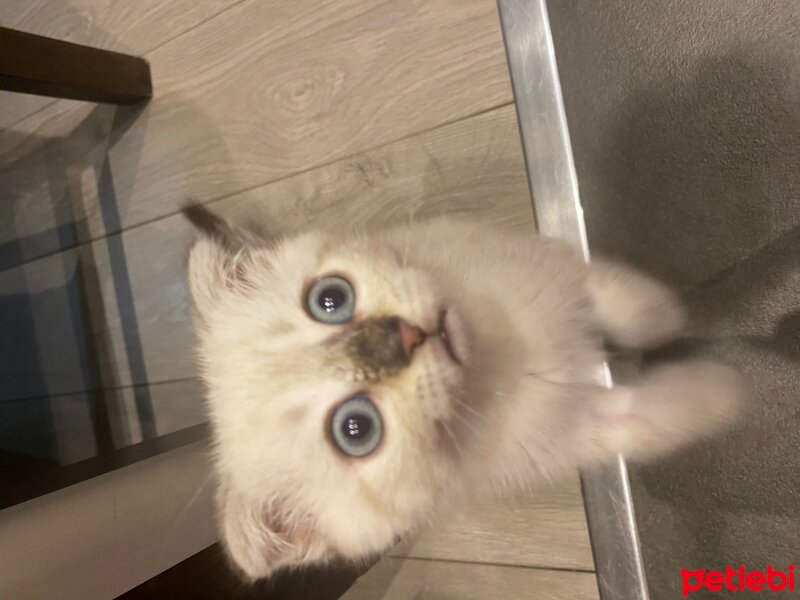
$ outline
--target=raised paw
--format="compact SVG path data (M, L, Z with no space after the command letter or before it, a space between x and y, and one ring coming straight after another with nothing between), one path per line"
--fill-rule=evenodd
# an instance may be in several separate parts
M737 370L711 361L695 361L660 367L645 375L637 385L610 389L603 401L602 412L605 424L600 437L606 449L622 453L632 458L642 460L657 456L710 436L730 426L742 413L748 388L746 380Z
M623 347L636 348L652 348L674 339L684 331L687 323L687 315L685 309L675 293L662 283L625 266L597 259L591 264L588 282L589 291L593 302L598 323L610 341Z

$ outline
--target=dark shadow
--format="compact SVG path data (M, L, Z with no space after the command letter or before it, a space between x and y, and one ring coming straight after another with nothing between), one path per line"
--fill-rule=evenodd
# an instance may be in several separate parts
M333 600L342 596L360 574L367 570L369 563L359 567L335 563L328 566L276 574L271 580L246 584L230 565L220 544L215 544L117 598L117 600L323 600Z
M595 251L622 257L681 287L694 285L741 259L800 222L800 115L788 105L792 96L785 73L797 68L784 55L765 56L761 50L751 48L702 62L693 82L668 77L620 108L620 122L592 171L603 176L598 186L601 195L584 201L590 242Z

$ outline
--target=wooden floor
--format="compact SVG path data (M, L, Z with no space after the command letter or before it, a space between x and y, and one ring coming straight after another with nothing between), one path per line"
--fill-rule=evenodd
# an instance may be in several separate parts
M203 420L200 388L195 378L183 267L189 230L176 211L188 197L233 216L262 219L275 234L296 231L312 225L392 223L455 212L518 230L533 230L533 221L499 23L494 0L268 0L143 0L121 4L97 0L0 0L0 25L148 57L153 70L155 97L147 106L123 109L7 94L0 95L0 305L25 297L26 322L34 327L35 351L2 368L15 370L0 391L4 400L45 402L63 416L59 452L91 452L69 437L74 430L86 434L84 397L89 389L108 388L115 443L128 443L193 425ZM346 598L527 598L535 588L538 598L598 598L589 543L577 479L527 497L466 507L417 540L405 543L355 585ZM77 276L93 292L80 300L84 317L76 321L69 300ZM98 350L90 357L74 354L76 340Z

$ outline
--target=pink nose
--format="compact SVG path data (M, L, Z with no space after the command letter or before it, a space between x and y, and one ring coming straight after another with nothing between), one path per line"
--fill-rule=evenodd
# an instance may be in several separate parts
M414 349L424 343L427 336L421 328L411 325L402 319L399 319L399 332L402 346L405 353L408 358L412 356Z

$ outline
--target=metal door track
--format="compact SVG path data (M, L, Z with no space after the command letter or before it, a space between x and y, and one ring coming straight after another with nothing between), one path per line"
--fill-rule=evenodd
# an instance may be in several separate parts
M530 191L538 232L544 235L565 240L578 250L588 262L589 254L577 180L545 0L497 0L515 100ZM625 459L619 455L612 466L580 475L601 600L649 600ZM596 379L603 384L611 387L611 377L606 363L597 366Z

